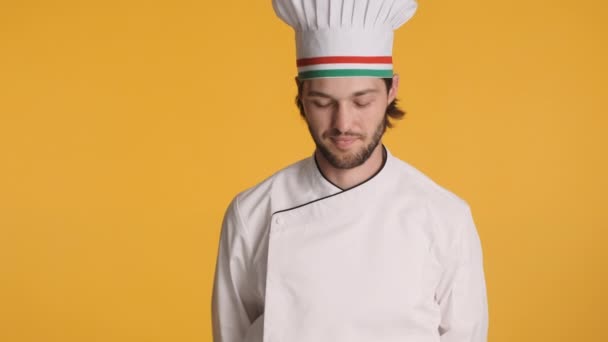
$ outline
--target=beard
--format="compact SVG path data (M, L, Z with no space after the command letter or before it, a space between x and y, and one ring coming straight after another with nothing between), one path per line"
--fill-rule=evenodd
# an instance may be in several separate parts
M322 155L334 168L341 169L351 169L359 166L369 159L369 158L379 143L386 129L386 124L384 116L378 125L377 125L369 143L358 150L344 155L339 155L332 153L327 145L323 143L322 139L313 133L309 125L308 124L309 131L315 143L316 147ZM355 136L364 139L364 136L350 132L341 132L336 129L327 134L328 137L351 136Z

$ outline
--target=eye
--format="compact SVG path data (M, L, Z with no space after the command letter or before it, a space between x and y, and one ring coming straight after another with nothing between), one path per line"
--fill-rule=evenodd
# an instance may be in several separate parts
M314 107L321 108L327 108L331 106L332 104L332 102L330 101L325 102L319 101L313 101L311 102Z
M373 101L368 101L364 102L360 101L356 101L358 102L355 102L355 106L359 108L364 108L369 106L372 102Z
M358 97L353 98L353 102L355 107L360 108L365 108L369 106L374 102L375 98L375 97L372 96L368 94L369 95L356 96Z

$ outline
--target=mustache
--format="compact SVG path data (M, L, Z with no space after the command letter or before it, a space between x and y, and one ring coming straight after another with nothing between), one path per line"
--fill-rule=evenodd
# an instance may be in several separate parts
M329 131L326 132L322 135L326 138L332 138L344 136L357 137L361 138L365 136L364 135L360 133L349 131L343 132L339 130L334 128Z

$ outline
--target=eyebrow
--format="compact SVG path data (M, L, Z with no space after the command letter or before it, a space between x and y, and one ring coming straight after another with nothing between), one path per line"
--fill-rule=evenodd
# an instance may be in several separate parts
M368 88L370 89L366 89L358 91L352 94L350 97L357 97L372 93L376 93L380 90L372 88ZM328 94L318 91L308 91L306 95L312 97L321 97L330 99L334 98Z

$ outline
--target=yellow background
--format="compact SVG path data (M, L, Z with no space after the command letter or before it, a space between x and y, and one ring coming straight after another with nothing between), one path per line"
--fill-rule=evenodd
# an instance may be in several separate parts
M295 71L293 32L275 17L269 1L0 1L0 342L139 341L210 341L210 297L220 223L231 197L281 168L312 153L312 143L293 103ZM561 341L607 341L608 271L608 235L607 180L608 6L605 1L464 1L421 1L417 15L395 35L395 69L403 76L399 96L409 115L384 139L393 154L411 163L471 203L483 243L490 305L490 342Z

